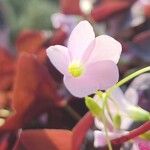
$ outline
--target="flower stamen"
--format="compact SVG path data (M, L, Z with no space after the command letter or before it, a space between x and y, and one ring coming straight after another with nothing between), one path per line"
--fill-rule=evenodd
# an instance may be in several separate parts
M83 65L82 67L81 63L77 62L74 62L70 64L68 68L68 72L74 77L78 77L82 75L83 73Z

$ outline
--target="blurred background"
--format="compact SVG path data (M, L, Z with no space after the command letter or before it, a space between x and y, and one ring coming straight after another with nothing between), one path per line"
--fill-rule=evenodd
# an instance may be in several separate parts
M123 45L125 46L124 51L130 48L133 54L144 61L149 62L149 52L146 47L143 51L138 49L143 49L144 44L140 44L137 40L143 40L147 43L146 39L140 39L147 37L148 39L149 23L149 14L150 16L149 7L149 0L127 0L123 1L119 0L92 0L72 1L72 5L66 0L42 0L44 1L36 0L31 0L30 2L26 0L19 0L21 1L13 0L0 0L0 27L1 31L0 42L1 46L6 47L11 44L12 48L11 52L12 51L16 51L16 47L14 45L18 36L23 30L28 29L32 29L38 31L44 31L53 33L55 28L56 29L60 28L66 32L70 32L79 21L85 19L89 20L93 25L98 35L105 33L114 37L119 40L125 42ZM65 31L68 27L70 31ZM47 33L48 36L51 36L50 33Z
M59 7L58 2L57 0L42 0L44 1L36 0L30 0L32 1L22 0L19 1L15 0L1 0L0 3L0 25L1 29L3 29L7 28L8 31L9 29L9 40L10 38L11 42L16 40L15 39L18 33L22 30L27 28L40 30L51 30L52 28L52 24L50 20L50 15L58 11Z

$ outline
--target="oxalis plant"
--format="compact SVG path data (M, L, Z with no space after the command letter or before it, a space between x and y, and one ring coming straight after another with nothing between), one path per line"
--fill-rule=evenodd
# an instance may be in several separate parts
M69 38L67 47L59 45L51 46L47 50L47 54L51 62L64 76L64 83L69 92L76 97L82 98L85 97L85 103L95 119L95 125L97 128L94 132L94 147L99 148L107 145L109 150L112 150L112 144L120 144L128 141L133 144L133 149L138 149L137 144L143 140L148 142L150 138L150 113L137 105L138 101L130 98L126 98L120 88L123 85L132 79L146 72L150 71L150 66L144 68L135 72L130 75L119 81L119 73L117 65L121 54L122 48L121 44L113 38L107 35L102 35L95 37L93 29L91 25L88 21L81 21L74 29L71 34ZM132 131L128 131L129 126L135 121L138 122L146 122L142 126ZM92 94L95 96L88 96Z

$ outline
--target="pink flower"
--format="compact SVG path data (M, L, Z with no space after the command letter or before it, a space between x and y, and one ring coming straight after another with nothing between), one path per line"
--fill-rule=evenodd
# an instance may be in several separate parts
M67 15L60 13L54 13L51 17L53 27L57 29L61 28L66 32L69 34L70 34L70 33L73 29L77 23L77 18L75 16L71 15Z
M107 145L106 136L105 132L103 131L95 130L94 133L94 147L97 148L103 147ZM127 134L129 132L125 131L121 131L119 132L108 132L108 136L110 140L112 140L120 137Z
M137 111L134 112L134 108L137 106L138 106L138 101L139 99L137 94L135 90L131 87L126 90L125 95L120 88L118 88L114 91L112 92L108 101L108 104L109 114L108 113L106 110L105 112L106 118L108 121L108 125L106 127L108 131L108 136L110 140L112 140L120 137L126 134L128 134L129 131L128 130L129 128L132 124L134 120L134 116L136 120L137 119L136 117L144 119L145 113L141 112L141 114ZM94 133L94 146L97 147L101 147L106 145L107 144L106 139L106 134L104 130L104 125L103 122L96 117L95 118L95 126L100 130L95 130ZM113 118L118 114L120 117L120 121L118 122L119 126L119 128L117 127L113 121ZM98 95L97 94L94 98L94 99L98 104L101 108L103 100L98 97ZM143 144L139 142L143 141L139 138L139 141L138 139L134 139L134 147L138 145L136 144ZM136 79L143 77L143 74ZM140 107L138 107L136 108L140 109ZM109 116L110 113L111 115L111 118L110 115ZM149 144L150 144L150 143L146 143ZM132 149L135 150L137 149Z
M61 45L50 46L47 50L47 54L49 58L52 63L64 76L64 83L67 88L71 94L77 97L83 97L92 94L99 89L103 90L107 89L113 85L117 82L119 77L118 68L116 64L118 62L122 48L120 43L111 37L106 35L102 35L95 38L95 35L92 27L89 22L85 21L81 21L74 29L71 34L68 41L68 47L60 46Z
M133 150L150 150L150 141L149 140L139 139L141 138L137 138L136 137L135 142L133 145Z
M108 136L110 140L112 140L120 137L128 133L128 129L133 122L133 121L127 114L127 108L131 106L136 106L138 102L138 98L136 94L132 90L128 91L128 89L124 94L120 88L117 88L116 90L111 93L111 99L108 100L108 107L110 110L111 117L114 118L115 115L119 113L121 120L120 124L120 128L115 128L112 120L108 114L109 113L105 111L105 115L106 115L108 122L109 120L109 126L111 127L107 127L108 131ZM106 135L104 131L104 126L102 122L96 118L95 119L95 126L100 130L95 130L94 133L94 146L97 147L102 147L106 145L107 144L106 139ZM101 108L102 106L102 99L101 99L96 95L94 98L97 103L98 103ZM115 101L112 101L113 100Z

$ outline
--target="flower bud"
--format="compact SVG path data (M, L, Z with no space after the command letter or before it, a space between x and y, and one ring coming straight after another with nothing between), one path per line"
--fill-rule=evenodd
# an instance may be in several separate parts
M89 97L86 97L85 99L85 103L86 105L93 115L94 116L98 118L101 118L102 110L99 105L95 102L93 98Z
M150 120L150 113L147 111L139 107L133 106L128 106L127 111L127 113L129 116L131 118L135 121L146 121Z
M120 129L121 123L121 118L120 114L115 114L115 116L113 118L113 123L115 127L115 128Z

